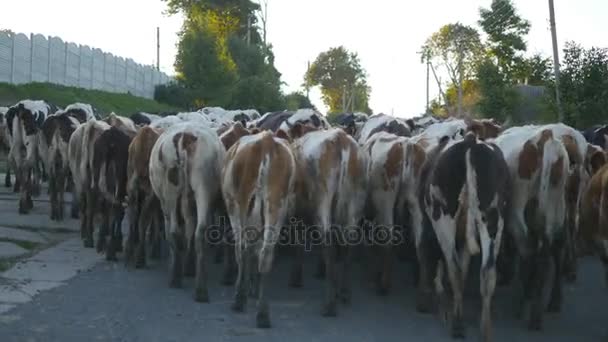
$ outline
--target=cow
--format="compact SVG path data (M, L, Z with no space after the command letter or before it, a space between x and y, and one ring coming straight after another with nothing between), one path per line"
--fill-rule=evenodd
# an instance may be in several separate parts
M118 128L132 137L136 134L137 128L133 121L129 118L124 117L116 115L115 113L111 113L111 114L102 120L107 123L111 126Z
M417 185L419 181L421 169L426 157L423 147L408 138L385 132L380 132L373 135L362 148L368 156L368 180L367 194L369 219L378 227L389 228L389 236L394 236L394 226L408 226L412 228L415 243L416 247L420 243L422 215L417 196ZM392 245L390 241L383 244L382 263L377 289L379 294L386 294L389 290L390 286L392 251ZM405 214L409 214L409 223Z
M471 256L481 253L481 275L480 288L482 299L481 332L483 341L491 341L491 303L496 283L496 262L498 257L509 196L509 170L502 153L496 145L479 141L473 132L466 134L463 140L455 141L443 136L438 145L428 155L422 171L418 195L423 214L424 230L423 242L435 245L428 250L436 250L437 243L442 253L434 253L433 260L424 260L433 266L442 254L444 262L438 265L436 287L439 297L445 297L442 282L444 267L447 274L453 297L451 315L451 333L453 337L464 337L465 332L463 320L463 291Z
M288 111L281 111L279 112L271 112L267 113L260 118L256 120L249 123L247 127L254 127L258 128L262 130L269 130L275 133L283 123L285 121L294 114L294 112Z
M39 177L38 164L39 160L38 151L38 134L43 123L48 115L56 111L56 107L44 101L23 100L9 108L6 116L9 133L11 137L11 148L9 154L9 160L12 169L16 170L16 184L20 184L19 214L26 214L33 208L32 193L37 194L39 185Z
M386 132L394 134L398 136L403 136L408 137L412 135L407 124L401 119L384 114L375 114L370 117L354 135L360 144L364 144L368 140L375 134L379 132Z
M92 190L97 192L100 196L93 201L97 203L102 219L102 223L98 233L98 251L105 251L107 260L116 261L116 252L122 250L122 232L121 227L124 214L125 199L127 192L127 167L129 156L129 146L133 137L120 128L115 126L103 131L95 141L93 148L92 167L93 175ZM109 233L110 241L105 241Z
M255 286L258 294L258 304L256 322L258 328L269 328L271 324L265 284L273 263L275 243L277 243L282 226L287 223L288 214L294 203L294 188L296 173L296 162L288 144L282 139L274 137L272 132L265 131L260 133L242 138L228 150L222 173L222 192L235 239L235 248L238 271L235 300L231 308L237 312L242 312L246 304L250 272L257 282Z
M335 120L335 124L339 127L343 128L349 135L354 136L360 131L362 127L368 119L368 115L364 113L344 113L337 116Z
M422 115L424 116L407 119L406 121L413 135L416 135L424 131L428 127L433 124L441 122L441 120L437 118L432 115Z
M130 144L128 154L127 174L128 180L127 187L129 226L129 233L125 248L125 264L130 264L135 254L135 268L141 268L146 266L146 254L145 249L148 227L152 227L152 232L154 245L153 256L159 257L160 226L163 219L159 200L152 190L149 177L149 162L152 149L163 130L149 126L141 128Z
M593 176L585 189L581 198L577 237L578 242L591 250L594 254L598 255L603 265L605 281L608 285L608 165L604 165Z
M570 172L570 160L566 146L558 138L551 127L523 127L508 129L494 141L504 154L512 181L512 198L508 215L507 231L513 242L522 262L520 277L523 281L524 293L521 309L531 304L530 318L527 327L532 330L542 330L544 289L551 288L551 298L548 309L553 312L560 311L562 299L561 282L562 275L561 271L563 255L567 237L566 217L567 213L567 184ZM552 281L550 278L551 268L556 269Z
M68 150L70 138L72 134L80 124L78 119L64 111L49 116L42 125L39 141L39 151L41 159L49 176L49 189L51 208L50 219L59 221L63 220L64 210L64 194L66 189L66 185L70 171ZM77 213L78 200L74 198L72 204L72 217Z
M293 139L294 138L291 134L292 129L298 124L317 130L318 129L324 130L330 128L331 126L323 115L316 111L311 109L300 109L281 123L277 131L277 132L282 131L279 135L285 135Z
M608 149L608 125L596 125L583 131L582 133L586 140L591 144L599 146L604 150Z
M171 115L164 117L150 124L150 127L157 129L166 129L176 124L178 124L183 122L185 121L181 119L175 115Z
M149 125L154 122L161 119L161 117L157 115L143 112L136 112L130 116L130 118L136 126L140 126L138 127Z
M81 103L74 103L67 106L63 111L64 113L77 119L79 123L83 123L92 120L100 120L101 118L96 108L89 104Z
M106 122L102 120L91 120L82 125L77 128L70 138L68 150L70 169L74 179L76 196L79 197L80 221L81 238L82 237L85 249L94 247L93 231L94 215L96 211L96 205L97 187L93 178L94 171L93 162L95 142L104 131L108 130L111 126ZM98 251L102 251L102 246L98 240Z
M213 205L221 201L221 190L219 182L225 151L218 136L212 128L196 122L188 122L173 126L160 136L152 149L149 167L149 172L152 189L160 201L165 219L165 234L171 251L169 287L181 287L182 283L183 250L187 247L186 260L191 260L190 256L195 249L196 254L194 299L198 302L208 302L207 279L205 249L207 228L216 210ZM185 270L189 270L190 266L186 264Z
M12 186L9 161L8 162L8 157L10 150L11 142L7 124L6 115L9 109L8 107L0 107L0 149L6 156L6 162L5 169L6 167L5 181L5 187L10 187Z
M363 218L363 210L365 205L367 176L367 157L355 140L339 128L331 128L327 130L318 130L307 122L302 123L298 122L291 127L288 138L293 139L292 146L296 160L297 169L296 186L296 203L295 216L303 220L307 227L317 227L322 237L322 247L327 281L325 296L321 313L324 316L337 316L337 297L349 303L351 295L350 277L351 252L349 244L342 246L335 240L351 235ZM302 250L299 249L295 264L290 277L290 285L295 286L301 285L302 273ZM344 246L343 272L338 272L336 262L337 250ZM337 273L341 273L343 277L338 282Z

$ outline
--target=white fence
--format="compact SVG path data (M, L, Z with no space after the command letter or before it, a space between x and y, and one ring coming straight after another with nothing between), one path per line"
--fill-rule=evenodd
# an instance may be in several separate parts
M139 97L153 98L155 85L168 83L172 78L150 66L137 64L133 60L114 56L99 49L73 43L65 42L57 37L45 37L39 34L31 34L29 39L24 33L15 34L0 32L0 82L19 84L34 82L47 82L62 85L120 93L130 93Z

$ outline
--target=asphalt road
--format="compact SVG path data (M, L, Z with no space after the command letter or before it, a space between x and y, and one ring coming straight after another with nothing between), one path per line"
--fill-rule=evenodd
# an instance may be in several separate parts
M210 303L202 304L193 302L193 279L186 279L184 289L169 289L167 270L164 262L152 263L147 270L126 270L122 263L109 263L100 259L99 263L89 271L80 273L63 285L42 293L29 302L18 306L0 316L0 342L55 341L69 342L92 341L293 341L452 341L447 328L436 316L416 313L414 305L414 291L407 263L395 263L396 278L390 295L383 297L376 295L361 269L365 268L362 263L354 265L352 305L338 307L338 318L325 318L320 315L323 282L312 277L314 260L308 260L305 269L304 288L291 290L287 285L290 262L287 257L279 256L268 285L272 325L271 329L255 329L255 301L250 299L245 313L237 314L230 311L234 288L220 285L221 268L217 265L212 266L210 274ZM581 261L578 283L565 286L563 311L559 314L546 314L543 332L527 332L525 322L515 319L517 292L512 288L499 288L494 300L494 341L549 341L553 342L580 341L605 341L608 334L608 295L600 264L594 258ZM467 326L467 341L479 341L478 325L480 310L477 282L472 278L468 285L465 307L465 319Z

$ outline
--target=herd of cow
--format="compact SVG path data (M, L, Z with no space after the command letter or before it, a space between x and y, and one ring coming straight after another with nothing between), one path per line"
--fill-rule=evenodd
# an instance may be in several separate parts
M296 221L321 234L322 267L327 283L321 312L325 316L335 316L338 301L350 302L350 274L353 247L335 235L383 227L391 234L402 227L409 238L407 247L416 253L417 310L424 313L438 308L449 319L452 337L464 337L463 292L471 257L480 255L481 330L483 341L491 341L491 302L497 282L509 284L516 273L524 289L520 304L529 311L528 326L535 331L542 328L543 312L561 310L563 278L575 280L577 258L590 252L600 256L608 278L608 169L605 152L608 128L598 126L582 132L561 123L503 128L495 120L418 118L405 120L382 114L373 115L343 114L332 127L322 114L310 109L259 114L255 110L229 111L217 108L159 116L140 112L128 118L113 114L101 119L90 105L76 103L61 110L43 101L24 100L4 110L3 143L9 147L8 166L16 174L15 191L20 191L19 212L25 214L33 207L32 197L44 173L48 177L52 220L62 220L64 191L73 191L72 216L80 218L84 247L94 247L94 225L99 222L95 246L110 260L116 260L116 252L123 252L122 219L128 211L129 231L124 246L124 261L137 267L146 266L146 245L156 251L163 236L170 248L169 286L181 288L183 276L195 276L194 300L207 303L209 227L225 216L229 220L222 234L232 233L234 244L222 244L225 266L224 283L237 285L232 310L243 312L250 290L257 298L257 327L271 326L265 281L271 269L279 235ZM391 263L396 245L390 240L371 243L380 264L374 269L379 293L387 293L391 287ZM293 287L302 287L303 262L308 250L296 244L289 284ZM548 289L549 304L542 301Z

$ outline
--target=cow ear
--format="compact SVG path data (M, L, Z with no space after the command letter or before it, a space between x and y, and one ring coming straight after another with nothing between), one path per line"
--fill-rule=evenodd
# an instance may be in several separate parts
M254 135L259 133L262 131L259 128L255 127L253 129L252 127L249 131L251 135Z

